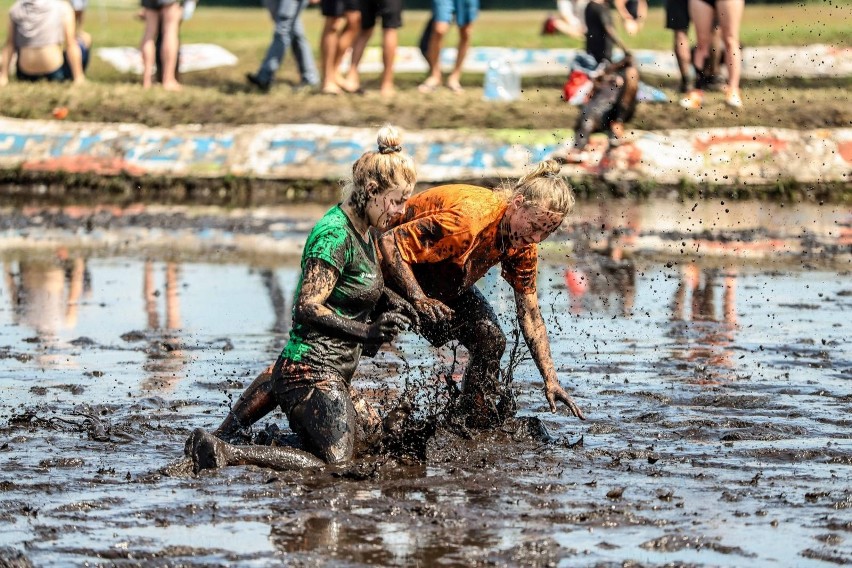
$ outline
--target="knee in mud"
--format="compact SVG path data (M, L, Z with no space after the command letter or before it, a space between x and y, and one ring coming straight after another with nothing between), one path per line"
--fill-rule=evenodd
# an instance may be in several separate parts
M342 465L350 461L352 456L352 452L347 452L344 450L339 450L332 448L325 452L320 457L329 465Z
M502 421L497 403L497 398L494 394L478 387L471 389L459 398L456 408L452 409L449 416L450 422L461 423L468 427L485 429L499 426Z
M476 340L470 345L465 345L472 357L481 357L499 360L506 348L507 340L505 335L500 327L494 322L487 321L481 323L476 335Z

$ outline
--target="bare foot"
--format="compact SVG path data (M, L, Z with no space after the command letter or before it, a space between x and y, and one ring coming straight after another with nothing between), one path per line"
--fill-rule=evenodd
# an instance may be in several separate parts
M163 82L163 86L164 90L168 91L177 92L182 90L182 85L176 81L172 82Z
M422 83L418 86L418 90L422 93L430 93L435 91L440 85L440 80L430 76Z
M448 78L446 85L450 90L456 94L461 94L465 91L458 79Z
M320 92L323 94L332 95L338 95L343 93L343 90L335 83L325 83L322 87Z
M382 86L380 91L380 95L384 98L392 98L396 93L395 89L393 86L387 87Z
M201 470L206 469L216 469L228 465L227 454L227 445L217 438L200 428L196 428L192 433L185 443L185 454L193 460L193 469L196 473Z
M357 79L353 78L345 78L347 79L342 79L337 82L337 86L345 92L348 93L358 93L361 88L360 83Z

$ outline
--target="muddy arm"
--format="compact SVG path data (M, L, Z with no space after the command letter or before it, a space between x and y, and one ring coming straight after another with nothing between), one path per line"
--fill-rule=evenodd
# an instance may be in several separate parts
M625 43L621 40L617 33L615 29L612 25L605 25L605 32L612 40L619 47L627 54L629 53L629 50Z
M557 411L556 401L562 401L573 415L584 421L585 416L578 406L563 388L559 384L552 357L544 321L541 314L536 293L526 294L515 292L515 297L518 320L523 334L532 356L544 380L545 388L545 395L552 413Z
M384 275L399 289L403 296L416 310L420 314L435 322L452 317L454 311L441 302L426 296L416 279L410 265L402 258L397 247L394 233L391 231L384 234L379 241L379 247L381 251Z
M325 305L339 277L337 270L324 261L314 258L306 260L301 290L294 311L294 321L317 328L338 336L364 343L391 340L406 324L405 318L394 312L382 314L375 323L369 324L342 317Z
M391 288L385 287L383 293L383 297L381 301L387 311L394 311L402 313L405 317L409 319L413 328L419 327L419 317L417 312L413 305Z
M85 77L82 62L82 54L79 46L77 42L76 31L76 21L74 12L72 7L68 4L64 18L65 48L67 59L71 70L74 83L84 83Z

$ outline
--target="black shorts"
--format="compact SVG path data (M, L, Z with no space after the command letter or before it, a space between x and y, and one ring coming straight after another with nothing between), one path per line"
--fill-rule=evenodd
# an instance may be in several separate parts
M666 28L673 30L688 30L690 22L688 6L688 0L666 0L665 6L666 22Z
M328 463L343 463L353 458L358 433L356 422L357 416L349 391L349 385L341 376L332 372L318 374L302 365L279 357L272 371L272 392L288 418L290 429L297 434L305 449Z
M362 29L371 29L375 26L377 17L382 16L382 29L397 29L402 27L402 20L403 0L362 0L361 5L361 22Z
M476 341L477 330L483 323L492 322L499 328L499 321L493 309L483 295L475 285L456 298L445 302L455 312L451 318L437 322L430 322L426 317L421 317L420 328L420 334L434 346L439 347L453 340L457 340L466 345Z
M360 11L361 7L361 0L321 0L321 12L324 17L342 17L345 13L353 11Z
M144 8L151 10L159 10L170 5L178 3L178 0L142 0L140 5Z

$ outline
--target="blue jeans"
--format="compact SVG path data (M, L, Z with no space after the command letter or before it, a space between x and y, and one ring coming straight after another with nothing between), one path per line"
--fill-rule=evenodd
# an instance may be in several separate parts
M16 78L20 81L34 82L44 80L51 82L69 81L73 80L73 75L67 57L67 51L63 51L63 57L64 61L62 66L53 72L36 75L32 75L24 72L19 68L16 69ZM76 38L81 52L83 70L86 70L89 62L90 48L85 46L80 38Z
M291 47L298 66L302 84L315 85L319 83L319 74L315 64L310 44L306 36L300 16L302 11L307 5L309 0L264 0L264 4L269 11L275 24L273 38L257 74L258 80L263 83L270 83L273 79L284 58L287 47Z

